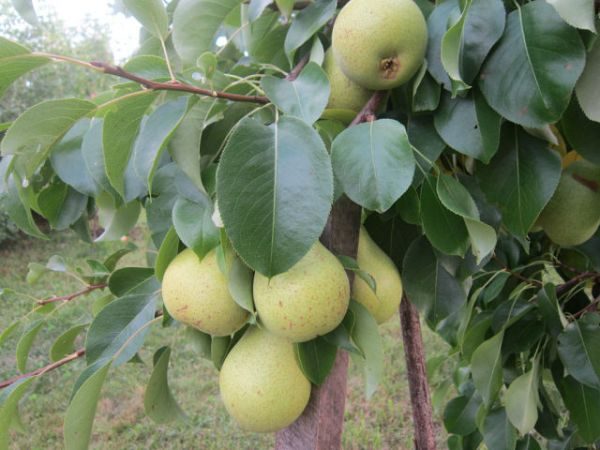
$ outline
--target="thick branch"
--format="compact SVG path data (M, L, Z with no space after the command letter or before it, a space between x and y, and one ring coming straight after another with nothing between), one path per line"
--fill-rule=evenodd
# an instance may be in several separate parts
M102 289L108 286L106 283L101 283L103 284L91 285L80 291L70 294L62 296L54 297L38 301L38 305L42 306L50 303L59 302L63 302L61 301L67 302L72 300L76 298L87 294L95 290Z
M136 82L148 89L153 90L159 90L185 92L205 96L224 99L237 102L244 102L265 104L269 103L269 98L262 96L257 96L236 94L202 88L177 81L163 82L158 82L144 78L127 71L120 67L101 62L94 61L90 63L107 74L113 75Z

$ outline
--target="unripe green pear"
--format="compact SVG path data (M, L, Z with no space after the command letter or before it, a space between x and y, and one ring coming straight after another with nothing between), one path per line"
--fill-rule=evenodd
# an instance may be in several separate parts
M600 224L600 167L586 161L581 160L571 164L563 171L556 191L540 215L538 222L552 241L561 246L573 246L581 244L589 239L595 232Z
M336 328L344 318L349 304L350 292L349 282L342 263L318 241L302 259L289 270L270 279L257 273L254 279L254 299L259 318L269 332L294 342L303 342L325 334Z
M177 256L169 265L164 275L162 283L162 295L165 306L172 317L185 324L193 327L203 332L216 336L226 336L236 331L244 325L249 313L236 304L229 292L227 279L220 269L218 264L216 250L212 250L201 260L192 249L186 249Z
M346 76L340 69L335 61L331 48L325 54L323 67L329 79L331 91L327 108L332 109L350 110L356 113L360 111L365 105L372 95L372 92L360 86L349 79Z
M377 245L368 234L365 228L361 227L358 246L357 261L360 268L371 275L376 281L376 294L366 282L358 276L354 277L352 292L355 299L366 307L376 320L380 324L388 320L397 312L403 293L402 283L398 270L393 262Z
M378 90L387 90L398 86L408 81L417 71L424 61L428 38L427 25L423 14L413 0L351 0L340 12L335 22L332 35L332 48L337 63L348 78L367 89Z
M309 382L298 366L292 343L255 327L251 327L226 357L220 373L220 393L225 406L230 415L246 430L256 432L273 432L288 426L300 416L309 401L311 387Z

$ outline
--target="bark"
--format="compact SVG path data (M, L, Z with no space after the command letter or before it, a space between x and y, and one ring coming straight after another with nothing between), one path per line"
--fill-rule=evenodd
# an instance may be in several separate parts
M413 417L414 443L416 450L436 450L435 431L426 370L424 349L418 312L405 295L400 306L400 317L406 362L406 368L408 377Z
M313 387L309 404L298 420L289 427L277 433L275 448L279 450L333 450L341 448L341 439L343 427L348 361L348 355L345 351L339 350L331 373L320 387ZM333 207L327 225L321 238L321 242L335 254L340 254L356 258L361 211L359 206L343 196ZM348 276L351 282L354 274L348 271Z

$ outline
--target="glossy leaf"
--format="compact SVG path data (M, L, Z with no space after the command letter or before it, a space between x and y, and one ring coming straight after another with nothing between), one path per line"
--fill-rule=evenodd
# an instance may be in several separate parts
M498 408L488 413L484 420L482 430L483 438L487 448L497 450L515 450L517 443L517 432L508 419L506 412L504 408Z
M337 3L335 0L316 0L316 1L298 13L294 19L285 39L284 48L287 55L293 54L299 47L307 41L324 25L331 19L335 12Z
M571 377L566 377L559 381L559 389L566 406L569 411L571 420L577 425L578 434L583 438L584 442L591 444L600 438L600 390L591 388L580 383Z
M213 206L207 197L202 196L202 203L193 202L182 197L178 198L173 208L173 225L177 234L181 240L188 248L192 248L201 259L213 248L217 246L219 242L219 230L214 224L212 220Z
M314 130L297 119L286 117L267 127L251 119L242 120L234 131L222 155L217 174L217 194L221 216L228 235L236 251L249 266L267 276L272 276L287 270L309 250L324 228L331 205L333 192L333 178L329 157L322 141Z
M76 339L89 324L81 324L72 327L60 335L54 342L50 350L50 359L53 361L57 361L75 351L74 344Z
M529 127L540 127L558 120L568 105L570 95L585 65L585 51L581 40L577 31L566 24L549 4L543 1L535 1L519 7L508 15L505 31L498 45L483 66L479 81L479 85L486 99L492 108L511 121Z
M382 119L350 127L336 137L332 145L332 162L336 178L340 183L346 194L355 202L367 209L383 212L390 208L410 186L415 171L415 161L405 128L399 122L388 119Z
M157 281L155 280L151 281L155 271L151 268L143 267L124 267L113 272L109 278L108 285L111 292L116 296L123 296L134 291L140 294L140 289L142 289L146 292L151 292L156 290L160 287L156 283L153 287L151 283Z
M483 401L487 407L491 406L496 398L503 383L503 372L502 345L504 334L503 330L500 333L482 343L474 352L471 359L471 370L473 378L473 382Z
M325 72L318 64L312 62L307 64L296 79L291 81L285 79L268 76L264 77L261 82L261 86L270 100L285 114L299 118L308 124L313 124L321 115L325 109L329 98L330 90L328 77Z
M589 161L594 163L600 165L600 150L597 144L600 140L600 123L588 119L581 109L577 101L574 97L561 120L562 130L571 147L579 154Z
M37 320L29 325L28 328L24 331L17 344L16 351L17 366L20 372L24 373L26 371L26 367L29 354L35 339L37 335L45 324L45 321L41 320Z
M161 39L166 39L168 32L168 16L164 5L161 0L123 0L123 2L128 11L143 25L145 29L155 36Z
M576 321L570 323L558 337L558 353L568 373L574 378L581 383L596 389L600 389L600 315L596 314L589 314Z
M337 353L337 348L322 337L318 337L312 340L295 344L295 349L299 365L305 376L315 385L320 385L324 382L334 365Z
M539 395L538 391L539 385L538 362L535 362L532 369L521 375L511 382L505 396L505 405L507 416L510 421L521 434L526 434L533 430L538 418L538 408Z
M588 118L596 122L600 122L600 90L598 87L597 81L600 76L600 44L596 41L595 45L587 55L587 63L583 72L577 83L576 90L577 98L582 109Z
M443 419L446 430L451 433L463 436L466 436L473 432L477 429L476 420L477 411L482 403L475 394L471 396L459 396L449 401L444 411Z
M161 347L154 355L154 367L144 395L144 407L145 413L158 424L166 423L185 416L177 403L170 389L168 382L168 368L171 351L170 347Z

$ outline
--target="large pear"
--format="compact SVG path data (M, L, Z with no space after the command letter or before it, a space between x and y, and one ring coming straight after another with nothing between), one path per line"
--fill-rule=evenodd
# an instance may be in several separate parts
M378 90L387 90L398 86L408 81L417 71L423 63L428 41L427 24L421 11L413 0L351 0L340 12L335 22L332 35L332 46L335 58L341 69L348 78L367 89Z
M573 246L581 244L591 238L600 224L600 167L582 160L573 163L564 169L557 188L551 199L542 212L537 223L541 226L552 241L561 246Z
M236 304L229 292L227 278L222 272L217 261L216 249L212 250L201 260L192 249L186 249L177 256L169 265L164 275L162 283L162 295L164 303L170 315L177 320L201 331L216 336L226 336L236 331L244 325L249 313Z
M309 401L311 385L298 366L292 343L255 327L251 327L226 357L220 373L220 390L222 399L229 414L246 430L256 432L273 432L288 426L300 416Z
M402 297L403 291L400 275L394 263L377 245L369 235L365 228L361 226L357 256L357 261L360 268L371 275L376 281L376 294L366 282L358 276L354 276L353 289L353 297L367 308L379 324L388 320L397 312Z
M336 328L343 319L348 307L350 295L349 282L342 263L318 241L302 259L289 270L270 279L257 273L254 279L254 301L261 322L270 332L294 342L303 342L325 334Z
M346 76L341 70L335 61L331 48L325 54L323 67L329 79L331 91L327 108L334 109L350 110L357 113L363 108L372 95L372 92L360 86L349 79Z

